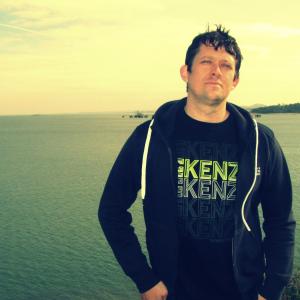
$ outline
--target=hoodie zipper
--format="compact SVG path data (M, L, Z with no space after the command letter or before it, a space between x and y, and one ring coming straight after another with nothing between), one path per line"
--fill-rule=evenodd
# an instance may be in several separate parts
M167 140L163 135L157 126L156 130L159 134L167 149L169 158L169 162L170 168L169 167L170 173L172 189L175 197L176 195L176 188L174 182L173 165L173 154L170 146Z
M156 127L156 132L158 133L166 147L168 152L170 168L169 168L171 180L172 189L174 193L175 197L176 195L176 189L174 180L173 175L174 177L173 170L174 167L173 162L173 155L172 150L169 144L169 143L158 127ZM243 221L248 233L250 233L255 240L256 240L254 234L248 224L245 218L244 211L246 203L255 185L257 161L256 160L255 166L254 181L248 192L248 193L244 199L242 205L241 213ZM232 258L233 270L236 280L239 278L239 273L236 254L237 251L235 245L235 237L233 237L232 240ZM253 120L256 133L256 145L255 156L257 155L258 139L258 131L257 124L255 120ZM235 223L235 228L237 228L237 226ZM236 219L235 222L236 224Z
M258 129L257 124L255 120L253 120L256 134L255 148L254 159L255 159L254 166L254 176L252 184L242 203L241 214L244 226L246 227L248 233L250 233L252 237L256 240L253 232L252 231L245 218L244 211L246 203L254 189L256 181L257 172L258 146ZM233 269L236 280L239 278L239 274L236 255L235 245L234 241L235 235L235 233L232 239L232 259ZM235 228L234 233L236 230L237 226L236 222L237 222L235 218Z
M232 258L233 270L236 277L237 279L239 275L238 273L238 269L236 261L236 258L234 244L234 236L232 239Z

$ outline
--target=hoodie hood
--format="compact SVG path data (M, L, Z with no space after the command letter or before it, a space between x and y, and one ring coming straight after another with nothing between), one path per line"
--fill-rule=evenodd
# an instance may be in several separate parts
M226 107L229 112L233 114L235 124L238 129L238 139L242 142L241 147L242 151L248 146L252 155L252 163L253 169L249 170L249 189L243 192L243 200L241 208L241 219L248 231L252 231L247 222L245 215L245 208L247 200L254 189L256 183L258 164L258 126L256 121L251 116L249 112L231 103L227 103ZM186 104L187 98L182 98L184 99L167 102L158 109L150 123L147 134L143 154L141 174L141 195L144 200L146 193L147 180L146 175L148 151L151 139L152 129L157 130L162 134L162 136L168 140L172 135L174 130L177 113L180 109L183 109ZM250 147L250 141L255 140L254 147Z
M184 98L167 102L158 108L154 115L154 120L153 129L159 128L165 138L169 139L172 135L175 127L177 112L185 107L187 100L186 96ZM240 141L244 144L249 144L249 134L251 135L255 134L255 126L253 120L250 113L246 110L234 104L227 101L226 108L229 112L233 114L234 118L238 131L238 137Z

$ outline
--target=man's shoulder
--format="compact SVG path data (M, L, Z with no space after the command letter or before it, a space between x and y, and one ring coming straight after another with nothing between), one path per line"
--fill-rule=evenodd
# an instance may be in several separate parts
M183 107L186 102L186 98L187 97L175 100L169 100L162 103L155 111L153 116L154 122L160 122L158 123L164 122L165 119L169 121L170 116L174 116L175 113L179 107ZM137 126L135 130L137 134L143 134L147 133L150 123L153 120L151 119L144 122Z
M136 147L138 148L143 147L144 144L146 140L147 134L149 127L150 123L152 119L150 119L148 120L143 122L135 127L132 132L128 140L134 143L135 143Z
M150 120L145 121L138 125L135 129L135 134L138 136L142 136L146 134L144 133L147 133L149 126L152 120L153 119L148 119Z
M270 156L270 151L276 151L281 149L281 147L277 140L273 131L273 130L264 124L258 123L259 133L259 141L260 149L266 149Z
M259 122L257 122L259 131L261 135L262 135L269 139L273 139L274 138L274 134L273 130L266 125Z

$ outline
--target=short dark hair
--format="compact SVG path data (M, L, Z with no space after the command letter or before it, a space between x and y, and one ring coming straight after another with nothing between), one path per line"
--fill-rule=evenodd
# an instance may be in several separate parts
M199 51L201 45L211 46L218 50L219 48L223 48L230 54L234 56L236 61L235 68L235 78L239 78L239 72L241 64L242 58L243 58L239 47L236 41L233 37L229 35L229 30L227 30L221 25L216 25L216 30L210 31L208 25L207 31L196 36L193 40L191 44L188 48L186 53L185 64L187 65L187 69L190 73L192 70L192 66L194 58Z

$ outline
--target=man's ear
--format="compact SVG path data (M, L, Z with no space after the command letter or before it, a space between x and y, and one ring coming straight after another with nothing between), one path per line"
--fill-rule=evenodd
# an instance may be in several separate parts
M182 65L184 66L181 66L180 70L180 74L182 79L184 82L188 82L188 74L187 65Z
M239 82L239 78L235 78L233 81L232 91L236 86L237 86Z

